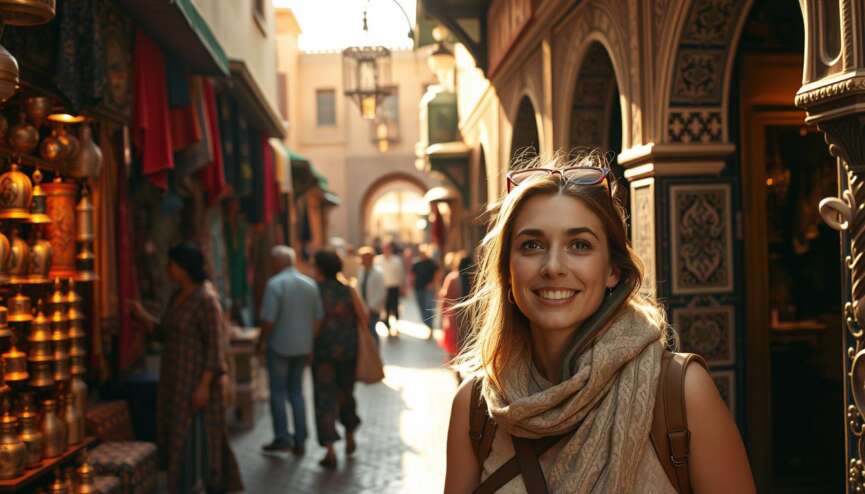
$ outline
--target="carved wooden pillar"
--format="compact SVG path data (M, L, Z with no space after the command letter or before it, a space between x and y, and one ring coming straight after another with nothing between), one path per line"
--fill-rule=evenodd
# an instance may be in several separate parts
M842 0L837 3L814 0L804 0L800 2L805 20L806 38L803 84L796 97L796 105L807 111L807 122L816 123L825 136L831 154L838 162L840 197L825 198L820 204L820 213L826 223L842 233L842 257L844 261L846 303L844 313L847 329L844 340L845 406L847 428L846 455L848 470L847 493L865 492L865 394L865 10L860 0Z

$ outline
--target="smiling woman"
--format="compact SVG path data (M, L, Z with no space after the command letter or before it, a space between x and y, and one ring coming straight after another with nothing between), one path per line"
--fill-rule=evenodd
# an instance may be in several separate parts
M682 440L656 419L656 391L670 386L661 376L670 361L667 348L676 347L662 309L639 291L643 275L642 263L628 243L623 209L616 199L616 185L601 155L592 153L576 161L530 162L508 176L512 188L498 206L488 235L483 240L477 285L465 304L476 332L459 361L460 372L475 377L464 382L454 399L449 434L445 493L492 492L616 492L671 493L754 492L750 471L738 431L705 368L686 364L700 357L675 357L683 368L678 390L683 399L685 435ZM654 441L659 423L663 445ZM662 397L662 412L670 401Z

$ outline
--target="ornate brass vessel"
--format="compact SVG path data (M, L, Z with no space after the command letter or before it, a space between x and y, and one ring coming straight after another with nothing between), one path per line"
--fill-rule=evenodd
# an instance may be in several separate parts
M46 388L54 385L54 377L53 370L54 354L51 337L50 324L40 309L31 324L30 334L28 338L29 348L28 359L30 366L30 379L28 384L32 387L37 388Z
M84 421L80 414L72 393L64 393L63 405L64 405L63 417L67 430L67 445L70 446L80 444L84 437Z
M0 233L0 284L5 284L9 282L9 278L6 267L8 262L11 248L11 244L5 234Z
M9 327L7 323L7 310L4 306L0 306L0 344L4 349L9 340L12 336L12 332Z
M101 149L93 142L92 129L89 123L85 122L81 127L80 136L80 148L77 157L69 163L68 173L71 177L82 179L92 177L98 177L100 173L103 159Z
M39 146L39 156L48 162L53 162L61 160L65 151L64 144L58 137L58 132L55 128L50 135L43 139Z
M29 378L27 367L27 355L19 350L16 345L15 339L13 336L12 347L7 351L1 355L5 364L4 377L5 382L11 386L16 387L27 382Z
M33 318L31 311L31 303L29 297L22 294L20 290L17 294L8 300L7 304L8 310L7 318L9 322L19 323L20 322L30 322Z
M0 16L6 24L14 26L34 26L44 24L51 21L54 18L56 10L56 4L55 0L0 0Z
M43 186L46 196L46 211L52 223L46 226L48 237L53 247L52 262L50 273L51 278L58 277L67 278L75 275L75 261L76 253L75 236L76 232L75 223L75 198L78 187L74 184L56 180Z
M10 255L6 266L10 279L13 284L19 284L26 281L30 247L25 240L21 238L16 227L13 231L11 240Z
M30 211L30 205L32 194L32 185L29 177L25 174L19 171L17 163L12 162L9 170L0 176L0 219L19 220L25 220L29 219Z
M58 311L65 314L68 310L68 297L63 293L62 282L61 278L55 277L53 280L54 289L48 301L47 308L48 312L53 315L53 313Z
M18 420L16 416L11 413L9 400L4 398L3 410L3 414L0 418L0 479L9 479L17 477L23 472L27 458L27 453L25 445L18 436Z
M37 129L27 121L22 113L18 123L10 128L7 136L10 146L16 153L23 154L28 154L39 145L39 135ZM2 86L2 69L0 69L0 86ZM0 65L2 65L2 52L0 52Z
M27 453L26 467L31 468L38 467L43 457L45 444L44 437L38 423L39 416L35 408L33 400L34 398L33 393L29 392L21 393L21 404L22 410L19 415L20 428L19 431L19 438L24 443Z
M13 96L17 90L19 85L19 69L17 61L6 48L0 45L0 103L6 102L9 98Z
M46 195L41 185L42 179L42 173L38 168L33 174L32 180L33 186L31 198L30 223L39 225L51 223L51 219L46 212Z
M62 455L66 449L66 434L65 425L56 414L57 403L53 400L46 400L43 404L43 417L41 427L41 431L45 440L44 458L53 458Z
M95 473L92 467L90 465L86 453L81 456L82 457L80 466L76 470L76 482L74 494L93 494L97 492L94 487L93 482Z
M51 109L51 102L49 98L41 96L32 96L24 99L24 111L30 122L38 129L41 127L44 122L45 118L49 113Z
M50 282L48 276L50 268L52 256L52 248L51 243L43 238L41 230L37 226L33 245L30 250L27 271L28 272L27 279L28 283L42 284Z
M57 318L52 317L52 342L54 350L54 378L55 382L67 382L70 378L69 370L70 366L69 357L67 346L69 342L65 327L65 317L63 317L63 324L59 323ZM55 312L56 316L60 312Z
M68 488L67 483L63 480L62 473L58 467L55 473L55 478L49 487L48 494L70 494Z

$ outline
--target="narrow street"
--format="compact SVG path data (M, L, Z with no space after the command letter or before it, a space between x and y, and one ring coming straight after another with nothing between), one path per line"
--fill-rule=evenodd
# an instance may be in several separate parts
M314 429L311 377L307 369L304 386L310 434L306 444L306 455L299 459L289 453L272 454L261 452L261 446L272 439L271 421L266 401L258 401L256 408L256 419L254 429L235 431L230 440L239 461L247 492L257 494L280 493L336 493L345 494L442 493L445 464L445 446L451 399L457 386L453 374L442 366L443 353L433 340L426 340L428 332L420 322L414 300L406 297L401 305L404 319L400 321L400 338L381 338L386 377L384 382L373 385L357 384L356 391L359 414L363 422L357 433L358 451L349 459L345 458L343 441L337 444L339 467L331 472L319 467L318 462L325 451L317 445Z

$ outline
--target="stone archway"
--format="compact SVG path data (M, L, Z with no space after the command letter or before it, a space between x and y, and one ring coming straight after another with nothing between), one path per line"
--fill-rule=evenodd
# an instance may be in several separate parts
M383 176L373 183L364 194L361 204L358 221L360 222L363 242L367 243L373 240L372 236L374 208L381 199L396 193L401 193L422 199L428 188L421 180L411 175L397 172Z
M535 107L528 95L524 95L520 100L514 120L510 150L509 155L510 158L509 167L513 164L514 158L521 157L531 158L540 154L540 137L538 129L536 113Z

